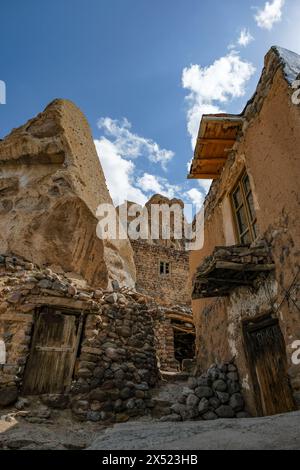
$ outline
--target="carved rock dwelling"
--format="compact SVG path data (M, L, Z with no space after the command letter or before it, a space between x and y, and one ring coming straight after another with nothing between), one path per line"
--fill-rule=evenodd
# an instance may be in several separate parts
M300 57L296 54L274 46L265 57L265 66L255 93L241 115L203 115L189 178L210 178L214 180L205 202L205 236L203 249L191 253L190 264L193 280L193 312L197 337L197 362L199 369L204 370L212 363L221 363L234 358L239 370L243 392L249 410L255 415L269 415L293 410L300 405L300 367L292 359L295 341L300 340L299 291L300 282L299 263L299 159L300 137L300 107L293 102L293 81L300 77Z

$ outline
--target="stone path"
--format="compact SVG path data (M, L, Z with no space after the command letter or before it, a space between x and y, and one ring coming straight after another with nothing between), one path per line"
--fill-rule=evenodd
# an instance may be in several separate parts
M89 449L94 450L195 450L263 450L300 450L300 412L296 412L272 417L232 420L228 419L208 422L201 421L197 422L168 423L154 422L132 422L115 426L107 430L95 439Z
M240 419L230 419L207 422L203 421L196 421L173 423L164 423L147 418L114 426L106 429L98 424L74 422L66 418L43 424L28 423L21 419L8 421L0 420L0 449L65 450L75 449L104 450L228 450L274 449L293 450L300 449L300 412L293 413L264 418Z

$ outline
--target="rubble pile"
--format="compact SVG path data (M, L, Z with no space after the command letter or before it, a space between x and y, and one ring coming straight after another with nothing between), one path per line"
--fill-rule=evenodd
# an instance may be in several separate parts
M184 388L182 394L177 403L171 406L171 414L162 418L161 421L171 421L204 420L208 421L223 418L245 418L250 416L245 410L245 404L240 388L238 372L236 366L232 363L225 363L220 365L213 364L207 371L198 377L190 377L188 381L188 386Z

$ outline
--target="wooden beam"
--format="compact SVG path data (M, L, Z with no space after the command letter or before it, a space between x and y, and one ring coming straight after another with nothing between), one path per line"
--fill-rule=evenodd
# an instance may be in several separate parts
M201 279L201 278L195 281L197 282L201 283L199 284L205 286L205 284L213 283L217 284L238 285L253 285L253 282L247 280L239 279L234 280L232 279L228 279L209 277L205 277L207 278ZM218 288L217 285L216 288Z
M185 323L190 323L192 326L194 323L194 321L192 316L187 315L178 313L170 312L166 312L166 314L169 318L179 320Z
M221 156L223 157L204 157L206 158L200 157L202 158L197 159L195 163L199 165L201 165L201 163L207 163L211 164L216 163L216 164L218 163L222 164L226 162L227 161L227 157Z
M270 271L274 269L276 265L272 264L256 264L238 263L226 261L217 261L215 265L215 269L222 269L229 270L242 271L246 272L247 271Z
M200 138L199 140L198 138L198 143L203 145L212 144L222 144L235 145L233 144L237 141L234 139L210 138Z
M195 331L196 330L192 329L185 328L179 325L171 324L171 327L175 330L176 330L195 336Z
M198 173L196 174L190 174L186 177L189 179L216 179L220 177L220 173Z

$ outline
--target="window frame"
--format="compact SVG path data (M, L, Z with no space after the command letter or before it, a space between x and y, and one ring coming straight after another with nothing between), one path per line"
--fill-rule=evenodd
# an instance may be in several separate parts
M159 263L159 268L158 266L159 272L159 276L162 277L167 277L171 275L171 263L168 261L160 260ZM161 267L162 263L164 267L163 272L162 274L161 270ZM169 272L167 274L166 270L167 264Z
M254 217L252 217L249 201L248 200L250 195L253 201L253 194L251 186L250 178L245 168L240 175L231 192L230 193L230 201L233 215L235 232L239 243L243 245L249 244L256 240L258 236L257 229L257 217L254 208ZM238 216L239 211L244 208L246 226L246 228L243 232L241 231ZM237 207L234 198L234 196L238 189L240 190L241 198L241 202ZM241 240L249 233L250 242L246 243ZM248 178L249 184L249 188L248 192L245 182L245 178Z

